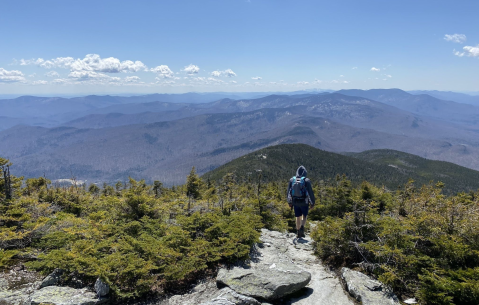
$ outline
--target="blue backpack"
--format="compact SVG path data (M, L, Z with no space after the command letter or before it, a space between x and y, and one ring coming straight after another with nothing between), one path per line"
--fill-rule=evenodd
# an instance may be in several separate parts
M292 182L291 193L291 197L294 199L305 199L308 197L308 193L305 184L305 177L298 177L294 176L291 180L293 183Z

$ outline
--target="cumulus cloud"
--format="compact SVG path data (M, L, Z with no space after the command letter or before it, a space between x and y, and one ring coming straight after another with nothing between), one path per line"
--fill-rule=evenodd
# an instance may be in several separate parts
M296 83L299 85L307 85L310 83L306 81L300 81Z
M454 34L450 35L445 33L444 40L449 41L456 43L464 43L467 39L466 35L462 34Z
M25 78L22 72L17 70L5 70L4 68L0 68L0 83L6 83L21 82L25 80Z
M60 57L49 60L45 60L42 58L26 60L21 58L20 65L36 65L47 69L56 68L62 68L69 69L72 71L88 71L108 73L133 72L137 72L141 70L147 70L147 67L140 61L133 61L129 60L121 61L117 58L112 57L106 58L102 58L97 54L88 54L82 59L75 59L72 57Z
M235 77L236 75L237 74L230 69L225 69L227 70L221 71L218 70L211 72L211 76L218 77L224 76L227 77Z
M45 76L50 77L59 77L59 73L58 73L55 71L50 71L46 73L45 72Z
M338 80L340 81L336 80L332 80L331 83L334 84L348 84L349 82L350 81L346 81Z
M34 73L27 76L30 78L32 78L36 76L36 73Z
M161 65L154 68L150 69L151 72L157 73L158 77L163 78L173 78L174 76L174 74L172 70L166 65Z
M250 78L253 80L262 80L262 77L257 76L255 77Z
M200 69L198 66L191 64L187 66L185 66L185 68L181 71L183 71L190 75L193 75L198 73Z
M311 83L316 84L320 84L324 81L316 79Z
M479 57L479 45L475 46L467 46L463 47L463 52L455 51L454 49L454 54L457 56L461 57L465 56L474 57Z
M369 70L371 71L375 71L376 72L381 70L378 68L373 67Z

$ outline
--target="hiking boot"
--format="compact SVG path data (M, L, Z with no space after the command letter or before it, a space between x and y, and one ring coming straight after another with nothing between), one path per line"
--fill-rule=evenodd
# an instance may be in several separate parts
M300 230L298 232L299 237L305 237L304 228L304 226L301 226Z
M300 228L298 231L297 229L297 233L296 237L299 238L301 237Z

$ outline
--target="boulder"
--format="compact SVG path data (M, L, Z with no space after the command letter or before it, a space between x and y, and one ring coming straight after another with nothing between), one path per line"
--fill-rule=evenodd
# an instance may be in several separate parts
M346 287L351 296L353 297L364 305L380 305L395 304L399 305L400 303L395 294L386 286L380 282L360 272L354 271L348 268L341 268L341 275L346 284Z
M21 289L19 290L4 290L0 291L0 305L23 305L30 304L29 299L29 293L28 289Z
M96 292L99 297L103 297L107 295L109 292L109 288L108 284L105 283L99 278L95 281L94 288Z
M311 281L311 274L303 270L298 266L292 263L278 261L277 263L267 264L257 264L251 267L235 267L229 270L224 268L220 269L217 276L217 283L228 286L238 293L255 298L261 298L267 300L274 300L293 293L306 286Z
M239 294L230 288L227 287L220 290L218 295L210 301L199 304L202 305L257 305L263 304L253 298Z
M42 288L50 286L54 286L60 283L61 279L62 274L63 276L64 271L61 269L56 268L53 272L43 279L41 283L40 288Z
M94 305L106 303L109 300L106 298L98 298L96 294L85 289L77 289L66 287L48 286L34 292L31 297L31 305L49 304L56 305Z

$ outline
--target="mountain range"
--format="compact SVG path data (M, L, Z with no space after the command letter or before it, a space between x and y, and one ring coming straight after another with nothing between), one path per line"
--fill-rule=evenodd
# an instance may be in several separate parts
M8 158L13 162L16 173L29 177L45 175L53 180L74 177L92 182L124 180L129 176L151 180L160 180L169 185L182 183L193 165L203 174L240 156L268 146L285 143L302 143L333 152L360 152L373 149L392 149L417 155L424 158L447 161L479 170L479 128L476 119L479 114L479 107L438 99L425 94L415 95L396 89L379 89L374 90L343 90L335 93L300 92L290 95L272 95L255 98L240 98L225 95L216 100L199 102L189 95L167 101L151 100L170 95L135 97L105 97L91 96L71 99L17 98L19 114L18 120L50 120L46 126L19 125L0 131L0 156ZM27 117L42 107L42 117ZM11 105L13 100L0 100L0 106ZM75 102L76 111L70 111L69 104ZM65 102L62 107L54 105ZM215 99L217 93L208 98ZM31 110L28 103L35 105ZM190 101L181 104L176 101Z

